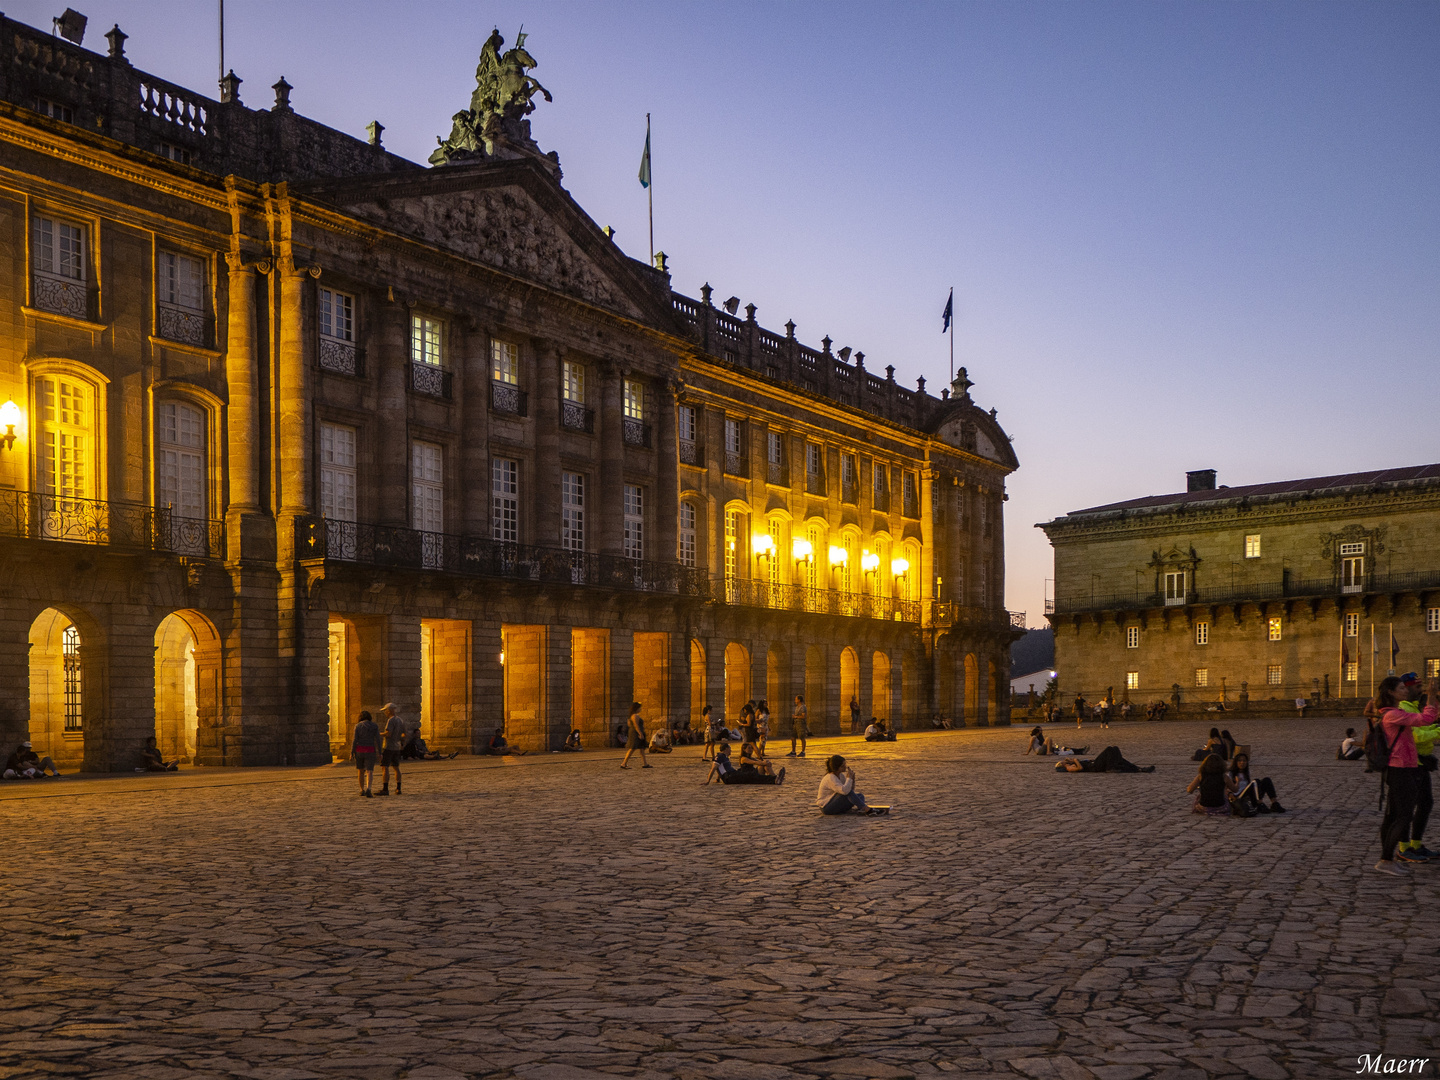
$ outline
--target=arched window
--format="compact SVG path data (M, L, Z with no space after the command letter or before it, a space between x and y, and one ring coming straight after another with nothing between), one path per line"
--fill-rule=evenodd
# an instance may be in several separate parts
M96 499L98 471L94 389L79 379L59 374L35 379L35 388L37 407L37 481L40 492L66 499Z
M812 556L809 562L805 564L805 584L808 589L815 589L817 581L817 564L826 558L827 546L824 540L823 530L816 524L809 525L807 538L810 544Z
M162 402L157 411L157 497L160 506L169 508L175 517L201 519L209 517L209 504L207 496L205 449L206 441L206 422L204 413L194 406L177 402Z

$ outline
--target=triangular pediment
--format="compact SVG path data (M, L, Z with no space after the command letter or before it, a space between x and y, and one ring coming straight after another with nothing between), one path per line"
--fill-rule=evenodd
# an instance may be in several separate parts
M339 207L358 218L405 237L544 286L597 307L668 329L673 320L664 285L647 280L648 270L626 257L544 168L524 159L489 162L294 186L296 193Z

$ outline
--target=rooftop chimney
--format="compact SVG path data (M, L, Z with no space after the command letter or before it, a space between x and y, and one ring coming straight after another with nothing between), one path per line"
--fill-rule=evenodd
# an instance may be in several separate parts
M1216 471L1212 469L1187 471L1187 491L1191 492L1200 491L1211 491L1216 490Z

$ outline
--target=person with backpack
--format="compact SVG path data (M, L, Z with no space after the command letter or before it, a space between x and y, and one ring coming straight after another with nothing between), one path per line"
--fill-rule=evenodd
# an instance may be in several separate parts
M1440 679L1432 679L1428 688L1430 703L1422 711L1410 712L1400 706L1406 695L1401 677L1388 676L1380 683L1374 700L1379 720L1367 742L1367 757L1373 766L1383 771L1387 803L1381 830L1382 856L1375 866L1377 871L1395 876L1405 876L1410 872L1409 867L1394 860L1400 842L1408 837L1420 799L1424 769L1419 763L1413 729L1437 724L1437 710L1433 703L1440 695Z
M1440 725L1433 724L1412 729L1420 769L1417 802L1408 833L1397 846L1396 858L1403 862L1427 862L1437 858L1437 854L1424 846L1423 835L1434 804L1431 773L1437 770L1437 759L1433 749L1440 732ZM1422 697L1418 673L1411 672L1401 676L1403 698L1399 707L1408 712L1420 713Z

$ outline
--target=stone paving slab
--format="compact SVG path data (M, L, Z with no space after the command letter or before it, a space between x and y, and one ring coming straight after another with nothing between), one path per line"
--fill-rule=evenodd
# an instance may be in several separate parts
M1243 821L1192 816L1184 789L1208 723L1120 724L1079 734L1094 752L1112 741L1153 775L1068 775L1023 752L1027 727L903 736L896 745L818 739L781 789L705 787L696 747L619 776L617 752L414 764L401 798L360 800L350 768L227 770L0 785L6 956L0 963L0 1076L329 1078L576 1077L794 1078L1007 1077L1116 1080L1353 1076L1364 1053L1437 1059L1439 866L1420 866L1409 881L1375 875L1377 779L1332 756L1346 721L1228 721L1292 812ZM846 753L871 799L897 804L891 817L823 819L811 807L826 753Z

